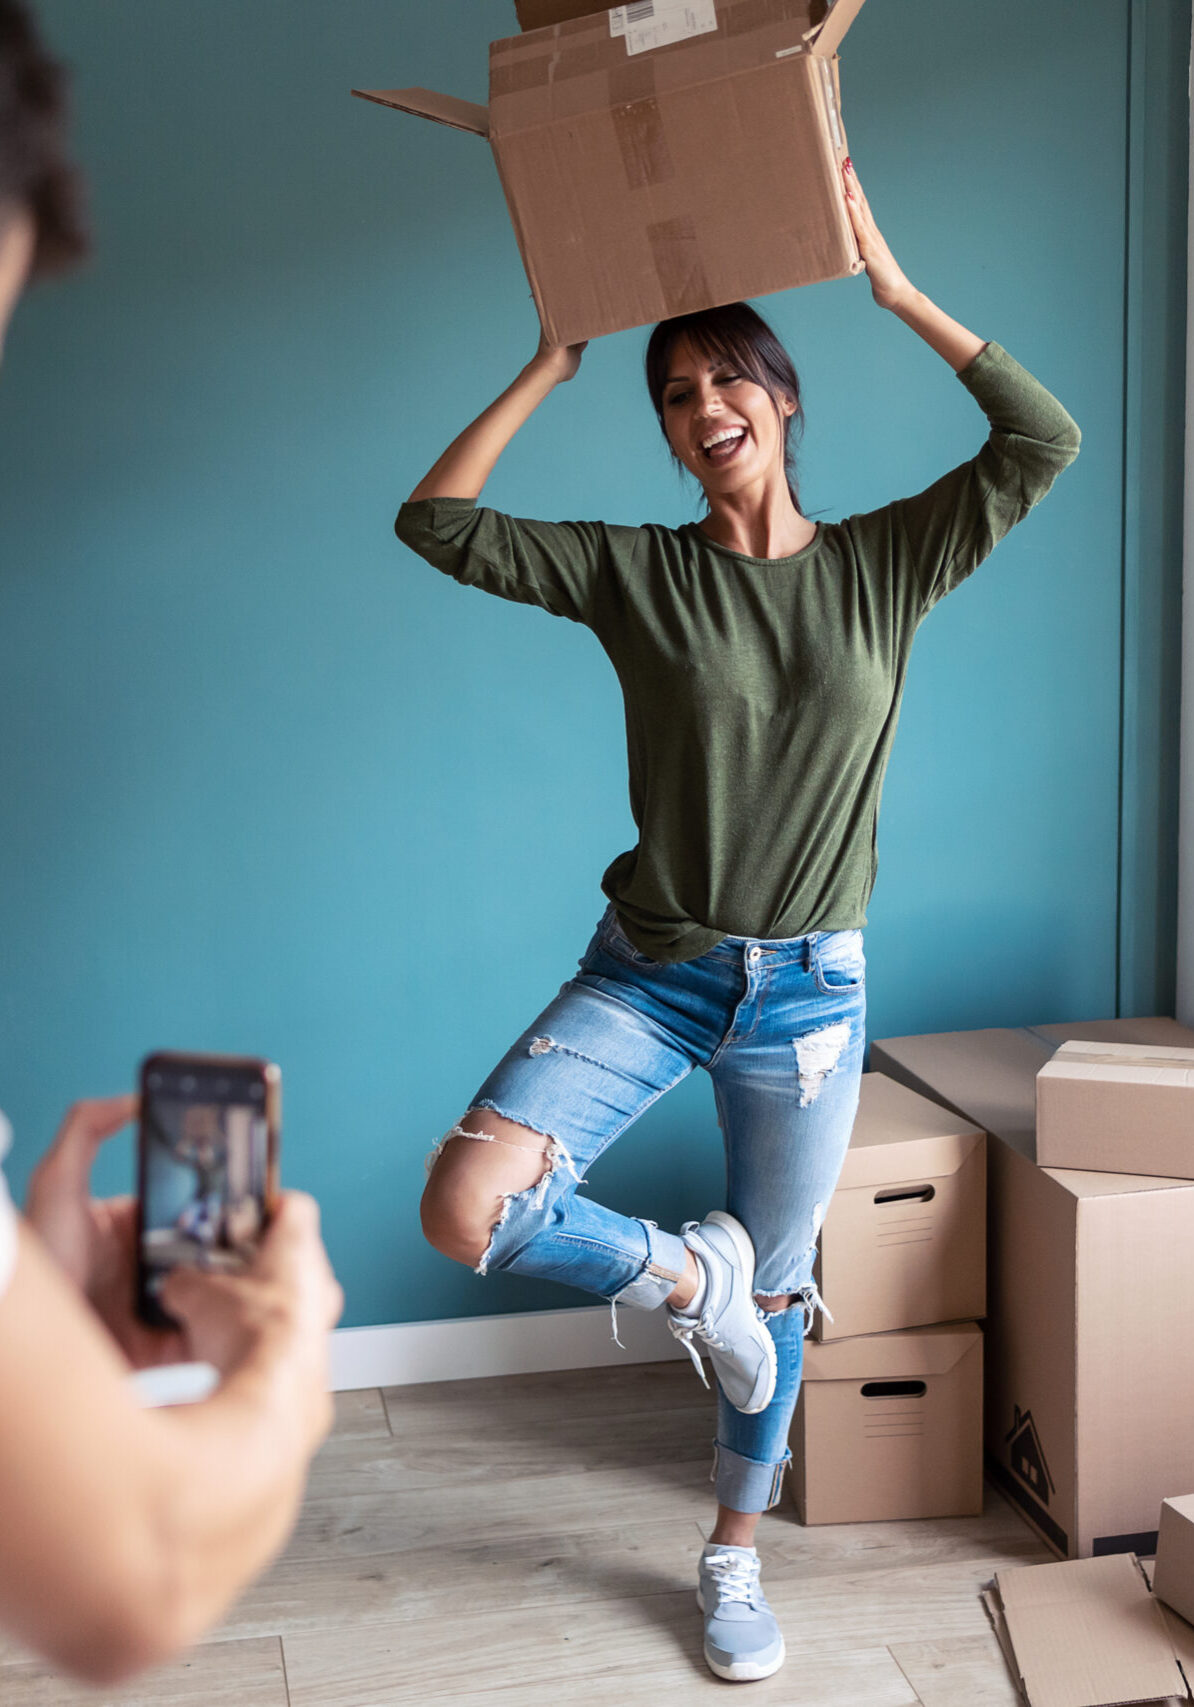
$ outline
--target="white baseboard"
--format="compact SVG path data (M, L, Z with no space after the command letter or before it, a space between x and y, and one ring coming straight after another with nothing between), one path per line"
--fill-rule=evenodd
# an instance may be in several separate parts
M618 1310L619 1347L612 1339L609 1307L583 1307L512 1315L481 1317L335 1330L332 1336L331 1357L332 1387L334 1391L510 1374L602 1366L620 1362L649 1362L688 1356L667 1329L664 1309L647 1312L626 1308Z

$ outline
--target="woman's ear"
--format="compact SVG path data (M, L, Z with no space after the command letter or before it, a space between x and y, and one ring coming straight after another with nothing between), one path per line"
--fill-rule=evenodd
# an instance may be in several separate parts
M785 393L781 393L778 400L780 412L785 417L790 418L796 411L797 406L795 400Z

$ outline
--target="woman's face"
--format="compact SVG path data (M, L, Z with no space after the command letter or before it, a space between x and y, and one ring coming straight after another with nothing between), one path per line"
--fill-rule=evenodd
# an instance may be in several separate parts
M668 441L675 455L710 495L731 495L776 474L783 478L783 434L776 404L762 386L740 374L730 363L698 354L686 338L680 338L671 351L663 394L663 418ZM795 401L782 395L777 403L782 417L794 413Z
M14 308L28 277L35 245L35 228L32 216L23 207L13 211L0 206L0 355L3 349L4 336Z

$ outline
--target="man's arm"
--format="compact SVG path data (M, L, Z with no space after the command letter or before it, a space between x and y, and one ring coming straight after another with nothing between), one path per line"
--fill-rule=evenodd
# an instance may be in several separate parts
M317 1212L311 1200L287 1194L251 1271L242 1278L179 1273L171 1278L168 1307L185 1321L194 1355L215 1363L225 1377L211 1400L174 1411L142 1411L129 1390L126 1364L109 1336L27 1226L21 1226L17 1264L0 1311L0 1623L60 1667L95 1683L109 1683L174 1653L200 1636L285 1542L297 1513L309 1459L331 1424L324 1365L327 1335L341 1304L318 1235Z

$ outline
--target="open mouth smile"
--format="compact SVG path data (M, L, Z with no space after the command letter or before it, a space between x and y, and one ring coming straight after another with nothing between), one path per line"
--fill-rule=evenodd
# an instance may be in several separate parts
M746 443L747 433L745 427L733 426L720 429L706 436L700 443L700 451L703 459L714 466L722 466L732 461Z

